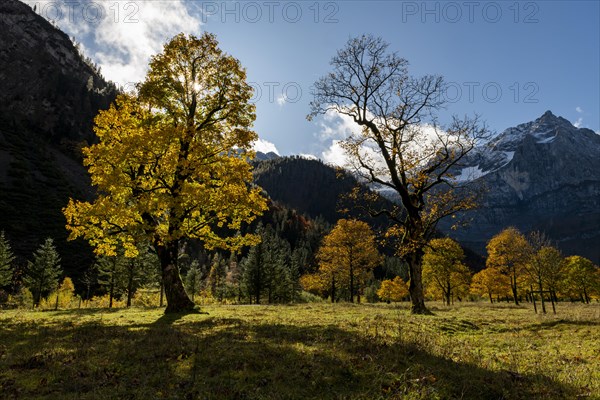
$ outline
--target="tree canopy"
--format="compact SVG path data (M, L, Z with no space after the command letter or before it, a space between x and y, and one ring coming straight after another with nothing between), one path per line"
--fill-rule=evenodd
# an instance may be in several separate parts
M219 247L235 250L258 241L255 236L237 234L243 223L251 221L265 210L266 203L259 189L251 187L252 175L248 159L252 157L251 144L258 136L251 129L255 116L255 106L251 103L252 89L246 81L246 74L239 61L221 51L214 35L205 33L200 38L178 34L164 46L163 52L152 57L146 78L138 87L137 94L122 94L108 110L100 112L95 121L95 131L100 143L84 148L85 161L99 194L93 203L71 200L64 210L71 239L83 237L91 243L98 254L114 255L118 245L123 247L128 258L138 255L136 243L147 242L154 246L160 259L168 305L167 312L188 310L194 306L185 293L177 265L177 255L180 241L186 238L199 239L207 249Z
M366 282L375 267L381 264L383 260L377 248L375 236L369 225L362 221L354 220L340 219L330 233L324 238L317 255L319 266L318 272L314 275L309 275L302 280L306 290L317 290L325 293L329 292L333 302L340 293L345 294L348 301L353 302L355 296L360 296Z
M489 268L499 268L510 280L510 285L514 303L519 305L519 298L518 287L525 270L525 265L530 255L530 245L525 236L514 227L508 227L493 237L488 243L486 248L488 253L485 265Z
M454 296L464 296L469 287L470 281L470 270L463 264L464 256L464 252L457 242L449 238L438 238L430 241L423 258L423 270L424 280L429 291L436 293L441 293L443 299L448 306L450 304Z

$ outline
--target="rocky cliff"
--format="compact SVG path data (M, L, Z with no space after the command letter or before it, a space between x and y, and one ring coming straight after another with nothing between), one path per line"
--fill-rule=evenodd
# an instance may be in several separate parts
M95 67L82 56L69 37L38 15L28 6L16 0L1 0L0 5L0 229L6 231L21 264L46 237L55 237L65 269L75 271L84 267L90 253L83 243L67 243L61 208L67 204L69 197L88 197L92 195L87 174L81 163L81 147L96 140L92 129L93 120L99 109L106 109L116 95L115 87L103 79Z

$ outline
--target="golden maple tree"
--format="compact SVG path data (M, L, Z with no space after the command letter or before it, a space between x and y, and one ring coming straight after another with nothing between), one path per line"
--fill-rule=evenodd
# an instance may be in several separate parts
M513 300L517 306L519 303L518 290L521 279L524 272L524 268L530 256L530 246L525 236L514 227L508 227L490 239L486 247L488 255L485 266L499 269L509 277Z
M367 223L352 219L340 219L330 233L324 238L317 254L319 268L316 274L307 275L300 281L306 290L330 294L333 302L339 292L346 292L348 301L353 302L356 294L360 302L360 295L368 279L372 274L372 270L382 262L382 258L377 248L375 235Z
M454 296L460 297L465 295L470 284L471 274L467 266L463 264L464 256L464 252L457 242L449 238L438 238L430 241L423 258L423 278L426 285L432 293L439 293L447 305L449 305Z
M95 121L95 132L100 142L84 149L85 163L99 194L92 203L71 200L64 210L71 239L82 237L88 240L98 254L114 255L118 246L122 246L129 257L137 255L137 243L151 243L156 250L160 261L168 306L166 312L190 310L194 305L185 292L178 269L177 260L180 242L186 238L199 239L208 250L217 247L235 250L258 241L255 236L235 234L243 223L251 221L267 208L259 189L251 187L252 175L248 159L254 155L250 148L257 135L251 128L255 117L255 107L250 101L253 90L246 80L245 71L238 60L222 52L214 35L204 33L200 38L179 34L165 45L162 53L152 57L146 79L137 86L137 94L121 94L108 110L100 112Z
M493 296L505 296L509 294L511 290L510 280L508 276L502 273L499 268L492 267L488 267L475 274L472 278L470 289L471 293L481 296L487 296L492 304L493 302Z
M400 301L409 295L408 286L401 277L397 276L393 279L383 280L380 287L377 292L378 297L382 300L388 302L396 302Z
M566 278L565 279L565 293L573 299L578 297L583 302L589 304L593 293L600 295L600 268L594 265L592 261L581 256L576 255L567 257L564 261Z

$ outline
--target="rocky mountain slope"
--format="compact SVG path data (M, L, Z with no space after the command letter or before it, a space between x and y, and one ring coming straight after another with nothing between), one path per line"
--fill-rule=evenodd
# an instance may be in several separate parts
M92 129L93 119L99 109L107 108L116 95L116 87L103 79L93 65L85 60L66 34L57 29L26 5L16 0L1 0L0 5L0 229L5 230L22 265L45 237L53 237L56 241L66 269L75 270L87 267L90 252L82 242L66 243L65 220L61 211L71 197L90 197L92 193L87 174L81 163L81 147L96 140Z
M463 180L476 180L485 184L487 191L481 202L481 208L469 214L472 221L468 228L450 232L447 225L442 224L441 228L466 245L483 253L486 242L506 226L515 226L524 232L539 230L546 232L565 254L580 254L591 259L596 263L600 262L600 136L588 129L577 128L568 121L548 111L536 120L507 129L477 151L462 170L458 171L458 177Z

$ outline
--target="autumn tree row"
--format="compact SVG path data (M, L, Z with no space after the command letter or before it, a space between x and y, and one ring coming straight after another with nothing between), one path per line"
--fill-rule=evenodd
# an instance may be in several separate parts
M600 296L600 269L589 260L578 255L563 257L560 252L543 233L533 232L527 237L512 226L492 238L488 243L487 247L488 257L486 261L486 268L473 277L473 291L486 296L491 300L495 297L510 296L515 304L519 304L528 294L539 296L543 307L545 298L579 300L588 304L593 296Z

